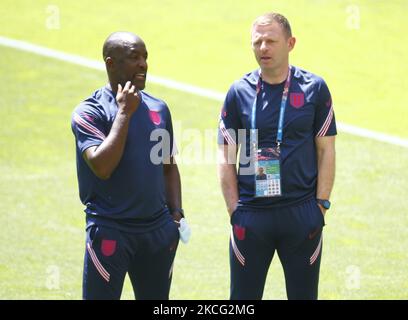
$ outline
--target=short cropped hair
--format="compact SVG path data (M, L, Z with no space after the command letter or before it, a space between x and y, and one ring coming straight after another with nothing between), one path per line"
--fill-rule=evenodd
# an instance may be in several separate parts
M286 17L281 14L272 12L270 12L257 17L253 23L252 28L253 28L257 25L267 25L272 23L275 22L279 23L283 30L287 38L292 37L292 33L290 24Z

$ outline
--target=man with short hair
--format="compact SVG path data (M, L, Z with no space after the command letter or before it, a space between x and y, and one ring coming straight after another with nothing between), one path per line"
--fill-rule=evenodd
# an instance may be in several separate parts
M259 167L258 169L258 173L256 177L257 180L265 180L267 179L267 175L264 173L264 169L263 167Z
M95 91L92 95L77 106L72 115L72 129L76 142L76 152L77 170L80 198L85 207L86 219L86 248L84 262L83 285L83 299L120 299L126 273L128 273L137 299L168 299L173 269L173 263L179 240L179 220L184 223L181 199L181 187L179 171L174 159L176 149L174 144L172 123L170 111L165 102L150 95L144 91L147 71L147 51L144 41L138 36L129 32L115 32L106 39L103 48L103 56L109 80L109 84ZM159 142L151 137L158 131L164 133ZM162 151L155 153L156 148Z
M252 49L260 68L246 75L232 85L227 94L221 113L219 128L219 139L221 161L219 168L221 186L232 226L230 242L231 299L261 299L269 267L276 250L284 270L288 299L317 299L322 243L322 229L324 225L324 214L330 206L329 200L334 181L335 169L335 144L336 126L330 92L324 80L318 76L289 64L289 55L296 42L287 19L279 13L268 13L257 18L253 24L251 32ZM256 179L255 174L261 166L268 174L265 180ZM235 162L239 145L241 150L238 174ZM246 164L244 158L250 159Z

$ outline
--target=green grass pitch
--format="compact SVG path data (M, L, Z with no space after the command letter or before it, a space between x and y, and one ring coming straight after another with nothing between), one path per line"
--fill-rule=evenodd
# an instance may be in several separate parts
M338 121L408 139L407 79L408 65L405 61L408 51L408 46L400 36L408 32L408 23L404 16L408 8L407 1L364 0L348 1L335 0L273 1L122 1L114 5L108 1L52 1L59 11L59 29L50 29L52 10L49 1L4 0L0 5L3 26L0 35L30 42L95 59L101 59L101 46L107 35L115 30L130 30L143 37L148 46L150 70L152 74L219 91L225 92L233 81L256 67L250 47L249 27L256 16L267 11L280 11L288 17L298 41L291 59L292 63L323 76L331 89ZM102 72L0 46L0 172L0 299L80 299L84 248L84 213L78 197L73 138L70 127L70 115L76 104L106 82L106 75ZM408 299L407 247L408 205L406 198L408 187L408 149L339 132L337 140L337 169L332 208L326 218L320 286L320 299ZM175 263L171 299L227 299L229 294L228 242L229 222L219 187L214 164L190 165L183 157L183 147L191 144L193 138L180 141L184 207L193 231L191 242L187 245L180 244ZM165 100L171 108L173 119L184 129L198 129L202 137L207 130L216 128L221 103L149 83L145 90ZM283 275L276 256L268 276L264 299L286 299ZM134 298L128 279L123 290L123 299ZM214 138L208 148L216 150Z

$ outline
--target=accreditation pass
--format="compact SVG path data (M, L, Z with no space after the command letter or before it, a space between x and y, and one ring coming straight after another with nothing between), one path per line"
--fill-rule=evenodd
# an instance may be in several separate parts
M277 149L273 148L263 148L257 150L255 165L255 197L274 197L282 195L281 184L280 159L280 153Z

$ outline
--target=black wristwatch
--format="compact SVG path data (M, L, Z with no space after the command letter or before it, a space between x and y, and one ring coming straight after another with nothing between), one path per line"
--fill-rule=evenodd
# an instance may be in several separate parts
M184 214L184 210L181 208L176 208L171 210L172 214L176 212L181 213L179 214L183 217L181 218L185 218Z
M316 199L317 201L317 203L321 204L326 210L330 209L331 204L329 200L325 199Z

